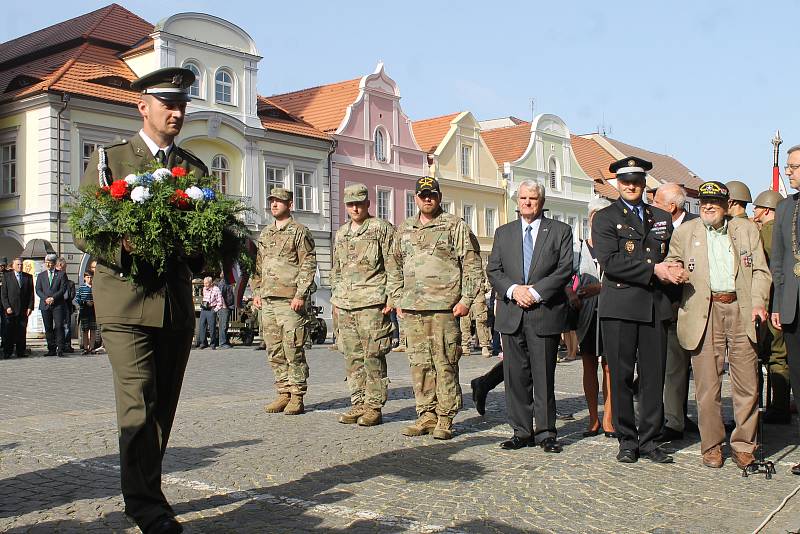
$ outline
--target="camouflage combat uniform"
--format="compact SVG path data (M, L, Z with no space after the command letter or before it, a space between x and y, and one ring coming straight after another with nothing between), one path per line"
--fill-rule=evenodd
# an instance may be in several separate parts
M458 303L470 308L478 293L481 275L480 256L471 242L469 228L460 218L440 211L439 215L424 225L418 215L406 220L398 229L395 240L398 260L403 270L403 287L398 307L404 312L403 323L418 415L417 430L410 426L403 432L410 436L430 432L429 423L438 419L437 430L444 425L450 434L452 419L462 405L462 394L459 382L458 362L461 354L460 331L451 309Z
M308 317L305 311L296 312L289 307L293 298L308 299L313 289L316 270L316 257L313 237L307 228L290 218L287 224L280 229L273 223L263 229L259 238L256 268L251 283L254 294L262 297L262 307L260 315L261 326L267 345L268 356L275 378L276 387L279 394L304 395L307 389L308 367L305 356L304 347Z
M470 350L471 328L472 321L475 321L476 334L481 348L485 355L490 352L491 340L492 340L491 331L488 325L488 308L484 296L490 289L485 275L483 275L480 290L470 309L469 315L460 318L460 325L462 340L462 350L465 355L468 355Z
M393 253L394 227L383 219L369 217L358 227L353 227L351 221L341 226L337 232L333 255L333 263L330 276L332 295L331 302L338 308L338 348L346 356L347 378L353 407L364 406L378 410L386 403L388 382L385 356L390 351L392 327L389 317L381 312L386 305L393 307L401 284L401 273Z

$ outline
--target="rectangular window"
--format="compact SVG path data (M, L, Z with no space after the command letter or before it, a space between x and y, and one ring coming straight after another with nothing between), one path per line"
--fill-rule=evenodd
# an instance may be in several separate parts
M589 219L587 218L582 218L581 238L585 240L589 238Z
M450 202L441 202L440 206L443 212L450 213L452 213L452 203Z
M16 143L5 143L0 146L0 194L12 194L16 193Z
M284 177L285 169L281 168L268 166L266 169L266 190L265 197L269 196L273 188L278 187L285 188L285 181Z
M563 215L559 214L552 214L552 219L558 221L563 222Z
M567 217L567 224L572 228L573 234L577 234L578 232L577 221L576 217L572 216L568 216L570 217Z
M461 145L461 172L462 176L467 177L471 177L471 155L472 147L467 145Z
M312 183L313 173L306 171L295 171L294 196L294 206L297 211L313 211L313 201L312 197L313 191L313 187Z
M405 216L407 218L411 218L416 215L417 209L415 202L415 193L412 191L406 191L406 195Z
M486 236L491 237L493 236L496 228L496 210L493 208L485 208L485 222Z
M475 212L474 206L470 205L463 205L463 218L466 223L473 232L475 232L475 224L474 210Z
M82 156L82 168L85 173L89 160L92 154L102 143L88 141L83 143Z
M382 189L378 188L376 196L376 216L393 223L392 212L392 189Z

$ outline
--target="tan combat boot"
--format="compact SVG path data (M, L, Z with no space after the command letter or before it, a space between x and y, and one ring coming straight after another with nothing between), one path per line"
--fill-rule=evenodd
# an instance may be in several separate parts
M471 352L471 350L469 345L462 345L461 349L462 351L462 356L470 356Z
M413 437L431 433L437 424L437 420L436 415L430 412L426 412L419 416L415 423L406 427L402 432L403 435Z
M338 418L338 422L345 424L355 424L364 413L365 409L362 404L358 404L352 406L349 411L343 414Z
M435 439L443 440L447 440L452 439L453 435L452 426L452 418L450 417L440 415L434 430L432 434Z
M365 407L363 414L359 417L357 421L360 426L373 426L377 425L382 424L382 414L380 409L376 409L371 407Z
M288 393L279 393L278 397L270 403L266 405L264 409L268 413L278 413L283 412L286 407L289 404L291 395Z
M491 351L489 347L482 347L481 349L481 353L484 358L490 358L492 355Z
M298 415L304 413L304 409L303 396L296 394L291 394L291 398L289 402L286 406L284 410L284 415Z

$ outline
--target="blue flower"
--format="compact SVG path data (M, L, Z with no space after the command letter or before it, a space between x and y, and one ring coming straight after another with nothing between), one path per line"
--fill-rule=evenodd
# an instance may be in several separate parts
M153 174L149 173L144 173L138 177L139 183L140 184L144 186L148 187L153 184L154 180Z
M216 196L216 194L214 190L210 188L207 187L202 189L204 197L205 200L208 201L215 200Z

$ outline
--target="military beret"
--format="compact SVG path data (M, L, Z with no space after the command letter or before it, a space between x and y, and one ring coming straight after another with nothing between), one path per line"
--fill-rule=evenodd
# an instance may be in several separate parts
M439 184L437 180L431 177L422 177L417 180L415 188L415 193L418 194L427 191L436 193L440 193L440 189Z
M610 172L615 173L617 178L626 181L646 180L646 172L652 169L653 165L651 162L635 156L629 156L612 163L609 167Z
M279 187L274 187L271 191L267 199L275 198L279 200L286 201L293 201L293 193L287 189Z
M358 183L354 183L356 184L351 184L345 187L344 192L343 200L345 203L356 202L360 202L364 201L368 199L368 189L365 185Z
M698 197L701 201L714 199L717 200L728 200L729 196L729 190L723 183L716 181L709 181L702 183L698 190Z
M45 261L52 262L56 262L58 258L56 254L47 254L45 257Z
M131 83L131 89L142 94L149 94L165 101L176 102L188 102L192 99L189 94L189 89L195 80L195 74L188 69L176 67L169 67L156 70L142 76Z

